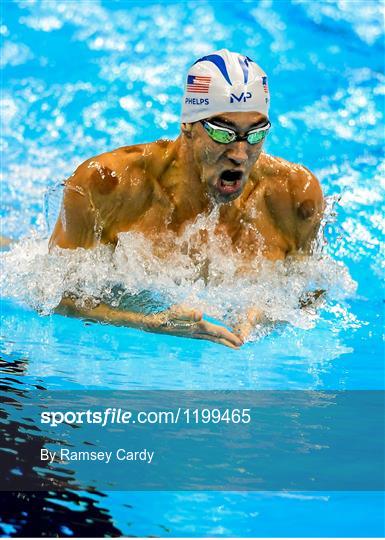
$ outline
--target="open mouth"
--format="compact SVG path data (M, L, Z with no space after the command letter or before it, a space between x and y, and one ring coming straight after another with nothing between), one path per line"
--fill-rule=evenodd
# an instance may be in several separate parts
M226 170L221 173L217 183L217 188L221 193L226 194L231 194L236 192L240 190L242 178L242 171Z

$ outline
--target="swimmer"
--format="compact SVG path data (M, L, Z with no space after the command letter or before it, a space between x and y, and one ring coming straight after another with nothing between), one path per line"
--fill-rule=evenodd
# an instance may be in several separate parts
M233 250L244 258L245 264L260 254L272 261L283 260L289 256L303 257L311 253L312 244L319 228L324 206L323 196L318 180L306 167L263 153L263 144L271 129L268 113L270 99L266 74L253 60L240 54L222 49L196 61L188 71L182 109L180 135L173 141L164 140L120 148L85 161L65 183L62 208L50 240L50 249L57 247L66 249L93 248L99 243L117 245L119 233L136 230L160 245L163 236L181 235L186 226L194 222L199 215L207 215L217 206L219 210L217 232L230 240ZM148 331L206 340L239 349L253 326L264 318L257 309L249 309L246 322L231 331L223 326L207 322L199 310L179 306L151 315L120 310L104 304L90 309L77 307L73 299L63 298L57 309L58 313L142 329Z

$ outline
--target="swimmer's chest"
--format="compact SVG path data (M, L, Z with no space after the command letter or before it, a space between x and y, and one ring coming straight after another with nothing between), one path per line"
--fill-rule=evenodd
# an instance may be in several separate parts
M221 215L221 223L219 227L220 233L229 235L233 245L237 252L243 253L246 258L253 258L262 255L271 260L275 260L284 259L289 252L295 249L295 243L292 236L289 232L284 233L266 204L263 192L256 193L245 202L241 200L235 205L223 208Z
M274 218L266 203L263 190L256 190L245 202L241 198L233 203L221 206L215 233L219 241L223 236L231 240L234 249L239 253L243 253L247 259L261 255L272 260L284 259L287 253L294 248L294 242L290 235L284 234ZM111 242L119 233L128 232L139 232L151 238L154 242L161 241L167 236L167 243L170 243L170 233L179 236L185 233L200 214L193 209L181 215L169 199L160 193L151 198L151 204L145 205L141 208L130 208L120 214L120 218L111 229ZM203 234L200 238L203 243L207 235Z

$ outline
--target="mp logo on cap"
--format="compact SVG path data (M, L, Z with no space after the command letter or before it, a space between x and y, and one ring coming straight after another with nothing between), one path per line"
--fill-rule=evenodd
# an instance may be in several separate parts
M252 93L248 92L243 92L239 95L241 96L238 96L232 93L230 97L230 103L234 103L235 99L238 102L242 102L240 101L246 102L246 100L251 98L252 97Z

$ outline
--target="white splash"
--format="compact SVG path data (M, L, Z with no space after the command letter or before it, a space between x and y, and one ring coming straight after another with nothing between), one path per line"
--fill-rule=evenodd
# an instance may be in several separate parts
M326 291L326 299L334 301L342 301L355 292L356 285L343 264L319 252L303 260L290 260L274 262L258 257L248 265L248 273L244 273L244 263L239 253L230 255L231 249L223 237L219 238L214 233L219 212L215 211L208 216L200 216L177 238L171 234L163 238L162 242L153 243L140 232L121 233L116 247L101 245L91 250L80 249L70 250L56 249L48 253L47 240L31 239L23 240L2 256L2 278L0 284L0 292L45 314L51 313L64 295L75 296L80 304L96 305L103 300L116 307L126 300L146 291L149 310L174 304L183 304L202 309L206 315L231 325L244 315L248 308L261 309L271 321L284 321L301 328L310 328L315 325L318 315L314 308L301 308L300 302L309 292L322 289ZM206 236L206 242L201 242L202 234Z

